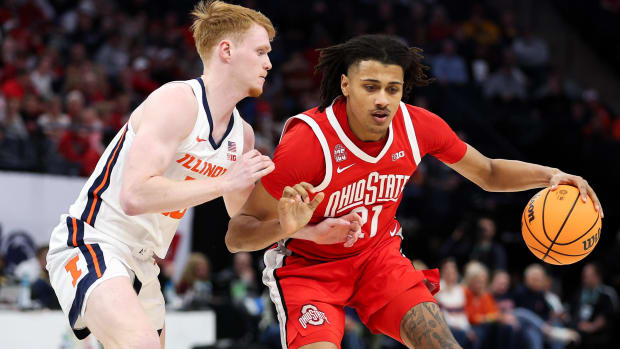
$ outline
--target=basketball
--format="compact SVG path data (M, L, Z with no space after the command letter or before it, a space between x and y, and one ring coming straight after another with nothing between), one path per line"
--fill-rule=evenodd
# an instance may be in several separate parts
M592 251L599 241L601 230L601 218L590 197L583 203L578 188L568 185L559 185L556 190L552 191L548 188L543 189L532 197L529 201L523 212L521 225L523 238L528 248L537 257L548 264L562 265L575 263L587 256Z

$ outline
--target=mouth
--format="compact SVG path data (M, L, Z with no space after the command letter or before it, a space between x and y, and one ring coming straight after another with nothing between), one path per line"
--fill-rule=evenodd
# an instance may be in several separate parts
M389 116L389 112L387 111L380 110L376 110L371 113L371 114L374 120L379 123L383 123L386 122Z

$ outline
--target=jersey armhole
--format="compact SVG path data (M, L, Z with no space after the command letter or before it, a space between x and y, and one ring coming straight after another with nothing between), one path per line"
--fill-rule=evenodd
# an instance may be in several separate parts
M323 152L325 163L325 175L323 181L317 186L313 189L317 192L324 190L329 184L331 182L332 172L333 165L332 164L330 155L329 146L325 136L321 130L318 124L315 120L308 116L304 114L299 114L288 119L285 124L282 132L281 139L294 119L298 119L306 123L311 128L318 140L321 146Z
M419 147L415 131L412 120L407 107L404 102L400 102L400 106L402 113L405 125L406 131L409 141L412 153L413 153L414 159L416 166L421 162L421 156Z
M205 110L203 108L201 99L197 93L201 91L197 83L193 80L189 80L185 81L172 81L168 83L183 83L187 85L191 88L193 94L196 99L197 103L197 107L196 120L192 129L192 130L185 139L183 139L177 148L179 152L185 152L196 143L196 138L199 134L200 129L202 126L200 120L201 116L206 118L206 116L202 115L201 110Z

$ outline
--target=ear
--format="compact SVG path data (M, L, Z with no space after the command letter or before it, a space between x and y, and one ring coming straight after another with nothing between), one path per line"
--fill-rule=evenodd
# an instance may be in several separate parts
M341 77L341 87L342 93L344 97L348 97L349 93L349 90L350 86L348 77L344 74L342 74Z
M232 54L232 42L229 40L221 40L218 44L216 49L217 51L218 56L221 60L225 62L229 62L231 58Z

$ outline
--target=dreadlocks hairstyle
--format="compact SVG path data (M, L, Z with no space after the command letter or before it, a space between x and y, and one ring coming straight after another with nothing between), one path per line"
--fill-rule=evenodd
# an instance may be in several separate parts
M421 63L423 58L422 49L414 47L409 47L394 37L383 35L362 35L351 39L344 43L317 50L320 54L319 61L315 69L315 73L322 73L322 77L320 89L320 102L319 111L323 111L338 96L342 94L340 83L341 75L346 74L351 66L363 60L374 60L386 64L393 64L401 66L404 72L404 89L403 98L407 97L413 87L428 86L434 79L427 77L424 71L430 68Z

